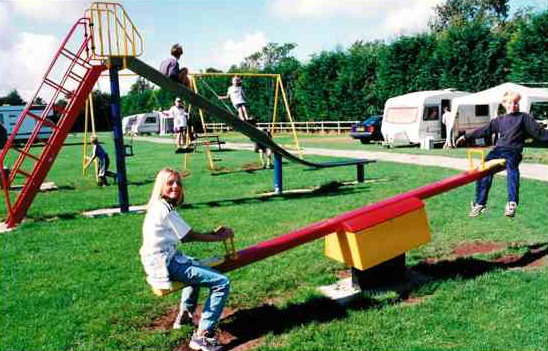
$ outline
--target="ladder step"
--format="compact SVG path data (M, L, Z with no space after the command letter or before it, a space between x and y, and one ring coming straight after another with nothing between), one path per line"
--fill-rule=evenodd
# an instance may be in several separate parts
M17 170L14 170L11 172L15 171L17 173L22 174L28 178L32 177L30 176L32 175L28 172L24 171L20 169L15 169Z
M68 76L79 83L82 82L83 78L82 76L81 78L81 76L77 74L72 71L68 73Z
M90 69L91 65L91 64L85 60L65 48L63 48L60 53L75 63L82 67Z
M44 78L44 83L45 83L61 92L70 97L72 94L72 92L68 90L56 83L47 78Z
M31 117L38 121L42 121L42 123L49 127L53 129L57 129L57 127L54 123L47 119L37 115L29 111L26 113Z
M66 108L62 106L55 104L54 103L53 108L54 112L56 112L61 115L65 113L66 112Z
M40 158L23 150L16 148L13 149L15 150L26 157L28 157L36 161L40 160L38 159Z

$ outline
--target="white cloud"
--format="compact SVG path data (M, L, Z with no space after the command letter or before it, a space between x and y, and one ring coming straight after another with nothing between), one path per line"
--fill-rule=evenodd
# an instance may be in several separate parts
M25 99L31 98L35 92L46 70L49 65L53 55L59 45L59 40L53 36L28 33L21 33L16 36L15 44L6 50L0 48L0 62L2 62L2 78L0 81L0 95L5 95L13 89L17 89L20 95Z
M421 32L426 30L427 28L429 18L433 15L433 7L442 2L439 0L419 0L417 1L408 1L406 7L397 7L387 13L386 17L383 19L382 26L385 31L395 34L404 34Z
M32 20L38 20L48 22L56 22L73 23L78 18L83 16L84 10L88 8L90 3L89 1L78 0L74 1L58 0L15 0L8 2L16 14Z
M13 42L14 30L9 17L6 4L0 4L0 50L2 50L10 47Z
M274 0L269 2L270 9L277 15L287 18L303 18L322 19L343 16L347 16L357 18L363 18L372 17L390 1L375 0L371 1L357 0L339 0L335 1L323 0Z
M367 19L372 21L372 27L377 20L385 30L391 31L386 34L398 34L417 31L425 29L429 18L433 13L434 6L443 2L443 0L332 0L273 0L269 2L269 10L275 15L283 18L340 21L347 19Z
M235 41L231 39L226 40L220 47L220 49L214 49L213 52L212 58L214 58L214 65L219 68L226 69L233 65L237 65L241 63L245 57L247 57L256 52L261 50L267 43L267 41L264 33L260 32L256 32L252 34L246 34L242 41Z
M51 35L32 33L18 28L21 24L36 23L55 25L59 23L73 23L84 14L84 9L88 7L90 3L79 0L75 1L60 1L15 0L11 1L1 1L0 6L0 58L1 66L0 95L4 95L13 89L17 90L24 99L30 99L34 94L54 54L59 46L60 38Z

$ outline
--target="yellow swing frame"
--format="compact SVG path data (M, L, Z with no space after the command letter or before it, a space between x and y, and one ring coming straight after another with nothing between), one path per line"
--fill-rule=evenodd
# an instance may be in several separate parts
M273 136L276 132L276 128L278 121L278 106L280 102L280 96L285 108L287 118L291 125L291 128L294 141L294 146L302 159L302 151L300 147L293 117L292 116L283 84L282 79L280 74L256 73L239 73L235 72L229 73L218 73L211 72L207 73L196 73L188 74L191 82L191 88L197 93L199 93L196 81L197 78L208 77L231 77L235 76L246 77L265 77L275 79L274 102L272 112L272 121L269 128ZM207 131L205 127L204 115L202 109L199 109L199 113L204 131ZM282 132L282 127L278 126L279 131Z

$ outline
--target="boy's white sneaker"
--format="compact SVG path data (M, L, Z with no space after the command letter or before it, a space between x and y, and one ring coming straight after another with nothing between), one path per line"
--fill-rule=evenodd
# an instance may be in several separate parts
M507 203L505 209L505 216L510 217L514 217L517 207L517 203L513 201L511 201Z

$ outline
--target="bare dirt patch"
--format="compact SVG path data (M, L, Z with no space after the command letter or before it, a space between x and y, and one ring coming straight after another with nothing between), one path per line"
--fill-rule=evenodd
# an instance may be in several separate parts
M467 243L463 243L456 247L453 251L454 254L458 256L468 256L476 254L485 253L490 253L503 250L507 248L507 243L480 242L471 242Z

